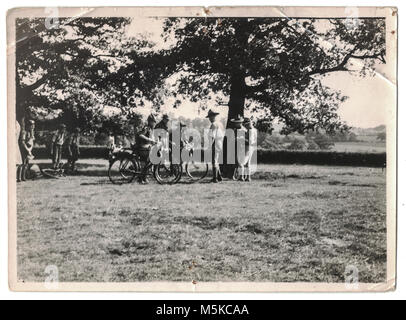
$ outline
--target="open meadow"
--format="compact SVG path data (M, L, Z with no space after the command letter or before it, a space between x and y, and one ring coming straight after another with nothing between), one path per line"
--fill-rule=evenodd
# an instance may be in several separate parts
M261 165L252 183L227 181L216 185L209 183L209 178L201 183L190 184L185 177L178 186L159 185L153 182L146 186L135 183L128 185L112 185L106 175L107 161L82 160L79 165L80 175L62 178L58 180L46 179L18 183L18 278L24 281L44 281L47 265L58 266L60 282L210 281L326 282L343 282L346 267L352 265L358 268L361 282L380 282L386 280L386 243L385 170L372 168L280 165Z
M364 141L362 142L335 142L334 146L332 147L332 151L339 152L345 152L349 153L353 152L360 153L382 153L386 152L386 143L384 142L368 141Z

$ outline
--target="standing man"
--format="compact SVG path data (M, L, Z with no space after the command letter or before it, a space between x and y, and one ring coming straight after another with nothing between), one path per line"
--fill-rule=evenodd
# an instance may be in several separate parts
M17 141L16 150L16 165L19 166L23 164L22 156L20 147L21 131L21 127L18 121L16 121L16 143Z
M53 163L53 167L55 170L59 168L60 163L62 156L62 150L66 137L66 125L62 124L54 135L52 141L52 145L51 152Z
M22 153L23 158L22 159L23 165L28 165L30 160L34 158L32 154L33 146L34 148L35 136L35 123L33 120L29 120L27 130L24 132L22 134L21 140L23 148Z
M217 121L217 117L219 113L214 112L210 109L206 118L208 118L211 124L209 134L209 140L212 147L212 155L213 177L212 182L215 183L223 181L220 169L220 157L222 153L224 136L225 134L223 125Z
M147 120L147 124L138 134L136 138L137 144L137 149L142 161L147 162L142 171L139 182L142 184L147 184L148 182L147 176L149 168L152 166L149 159L150 153L152 146L157 143L154 138L154 130L156 123L155 117L151 114Z
M76 168L76 163L79 159L80 155L80 128L76 128L73 133L69 139L68 146L68 163L69 169L72 173L75 172Z
M169 122L170 120L168 115L164 114L161 121L156 125L154 129L158 129L155 133L156 137L154 138L159 141L160 141L165 148L169 148Z
M245 144L246 146L246 153L244 161L244 165L247 166L247 177L246 181L249 182L251 181L251 168L252 158L255 151L257 147L257 144L258 132L256 128L254 128L253 124L250 118L245 118L244 121L244 125L247 131L246 132Z
M169 127L168 125L170 120L168 115L166 114L165 113L162 117L162 119L155 127L155 129L162 129L168 131L169 131Z

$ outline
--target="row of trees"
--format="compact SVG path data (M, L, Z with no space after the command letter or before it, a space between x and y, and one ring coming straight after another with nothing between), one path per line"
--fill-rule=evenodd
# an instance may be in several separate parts
M328 134L321 132L311 132L304 135L292 135L282 136L278 134L271 135L263 132L259 134L258 146L263 149L278 150L330 150L334 146L336 142L357 142L357 136L353 133Z
M328 132L346 131L348 127L338 118L337 109L346 98L339 92L325 86L322 80L327 74L338 72L356 72L362 76L375 67L376 63L385 63L385 19L358 19L355 27L343 19L233 18L164 18L162 39L166 39L168 46L156 45L146 37L132 38L127 36L126 29L131 22L130 18L77 18L72 19L60 19L57 27L48 29L44 19L18 19L16 23L16 97L17 119L24 127L24 119L28 117L49 121L53 125L63 122L73 127L79 126L87 131L98 130L111 130L124 133L141 124L137 107L148 105L157 110L171 99L175 99L174 108L184 99L196 102L219 95L228 97L228 120L245 114L247 110L262 115L259 123L264 131L271 130L272 121L278 121L284 124L283 134L297 132L302 133L322 129ZM361 66L354 69L354 62ZM106 105L111 112L106 113Z

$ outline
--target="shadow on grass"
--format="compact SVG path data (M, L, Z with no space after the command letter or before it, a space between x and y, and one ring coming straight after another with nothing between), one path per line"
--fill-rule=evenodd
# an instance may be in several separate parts
M108 185L112 185L112 184L108 179L106 180L101 180L96 182L86 183L82 183L79 185L84 186L91 186Z

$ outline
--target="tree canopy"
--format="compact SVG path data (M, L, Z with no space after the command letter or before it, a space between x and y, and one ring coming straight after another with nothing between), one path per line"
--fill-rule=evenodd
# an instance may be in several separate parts
M44 19L17 19L16 75L17 81L17 117L22 118L30 107L37 112L59 111L57 120L88 128L109 121L103 111L106 106L118 110L121 117L138 119L135 114L138 106L150 101L157 109L169 96L176 97L178 104L181 97L196 102L213 97L217 94L228 96L229 119L243 114L246 109L263 114L261 125L279 121L285 124L284 132L304 132L321 128L331 132L348 129L337 114L337 110L347 97L323 84L323 77L334 72L354 72L363 76L373 71L377 63L385 63L385 19L356 19L354 24L342 19L237 18L164 18L162 39L166 39L167 45L155 44L148 40L148 36L133 38L127 36L126 28L132 21L128 18L76 18L72 19L61 19L57 28L47 28ZM173 80L170 87L166 86L169 78Z
M173 70L182 74L177 83L176 91L190 97L196 101L205 97L211 92L221 92L229 96L229 119L243 113L247 107L252 106L254 110L262 109L270 119L277 119L286 124L285 131L297 131L302 132L319 127L331 131L347 128L341 122L337 114L337 108L347 98L322 84L321 78L332 72L349 72L354 69L358 74L363 75L372 70L377 62L385 63L385 19L356 19L353 24L343 19L333 19L233 18L186 19L166 19L164 31L167 37L173 34L175 41L173 47L165 53L176 66Z
M143 75L152 65L150 55L141 52L152 45L145 39L128 39L125 34L125 29L131 19L119 18L76 18L74 19L60 19L56 28L46 28L45 19L17 19L16 76L17 119L23 118L29 109L35 115L48 115L55 111L60 111L57 115L57 121L84 128L89 128L109 120L103 113L106 106L120 110L121 114L129 118L135 117L130 99L136 94L151 100L156 98L156 82L151 82L152 72L147 80ZM124 75L120 71L124 65L129 67Z

